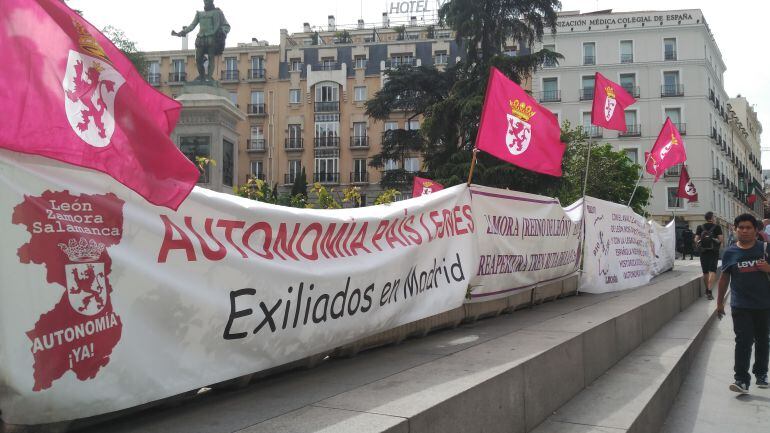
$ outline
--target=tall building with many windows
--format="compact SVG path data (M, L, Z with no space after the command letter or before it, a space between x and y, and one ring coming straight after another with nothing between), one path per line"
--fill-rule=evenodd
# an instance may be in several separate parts
M645 11L616 13L608 10L591 13L560 12L556 33L547 35L533 49L548 48L565 56L559 63L542 65L533 78L532 89L541 102L561 119L583 126L596 143L608 143L625 152L629 159L644 166L644 154L651 149L666 118L670 118L682 134L688 155L687 168L699 194L699 203L689 203L676 197L680 167L671 168L657 183L645 172L640 185L653 189L648 211L660 221L669 221L673 214L692 227L702 222L704 212L713 210L724 226L739 213L752 212L761 217L763 197L755 202L749 199L751 181L762 183L759 141L760 124L745 98L730 99L724 89L723 78L726 68L716 42L700 10ZM599 72L629 91L638 101L625 112L627 132L621 133L592 126L590 121L595 72Z
M397 26L391 24L386 14L381 25L369 28L361 21L351 28L338 27L331 15L325 28L313 28L306 23L302 32L290 34L285 30L281 30L279 46L257 41L226 49L214 68L221 85L230 93L232 103L246 115L246 120L238 124L237 184L244 184L249 176L260 178L286 192L304 167L310 184L317 182L338 190L349 185L359 186L367 203L371 203L381 190L379 184L383 170L402 168L411 172L419 172L423 166L419 154L411 155L400 161L386 161L382 171L368 166L372 156L379 153L384 132L394 129L419 129L421 119L408 112L397 112L384 122L374 121L365 114L365 102L381 89L386 79L385 71L403 65L444 68L455 63L461 54L451 31L431 25L418 24L416 18ZM145 53L149 62L147 80L169 96L178 97L183 91L185 82L195 78L194 50ZM205 156L221 162L224 155L214 155L194 137L177 137L181 150L191 158ZM408 198L412 185L404 185L403 196ZM180 122L185 122L184 112Z

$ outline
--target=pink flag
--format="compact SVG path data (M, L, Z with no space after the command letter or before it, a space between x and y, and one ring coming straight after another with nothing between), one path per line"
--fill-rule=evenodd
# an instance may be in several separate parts
M688 200L688 202L698 202L698 194L696 189L690 178L689 174L686 167L682 166L677 194L676 195L677 197L684 198Z
M19 152L39 155L106 173L144 197L151 203L176 209L191 191L199 177L199 170L176 147L169 137L178 119L181 108L180 104L162 94L146 83L127 58L102 34L59 0L0 0L0 46L4 47L4 65L0 70L0 111L3 117L0 132L0 147Z
M557 119L550 111L540 105L519 86L493 67L489 79L477 140L477 148L505 161L529 170L554 176L562 176L561 162L566 145L560 141L560 127Z
M686 161L686 152L684 148L684 144L678 131L669 118L667 118L655 143L650 153L645 152L646 168L646 172L655 176L655 181L669 168Z
M443 185L440 184L431 180L415 176L413 186L413 192L412 197L418 197L423 195L427 195L444 189Z
M625 118L625 109L636 102L636 101L623 87L609 80L601 74L597 72L595 76L593 105L592 109L591 124L609 129L626 132L627 128Z

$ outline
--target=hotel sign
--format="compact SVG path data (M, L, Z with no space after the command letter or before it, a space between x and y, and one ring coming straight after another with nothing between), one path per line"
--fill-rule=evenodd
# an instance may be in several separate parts
M448 0L393 0L388 3L387 13L390 15L415 15L419 14L438 13L438 11Z

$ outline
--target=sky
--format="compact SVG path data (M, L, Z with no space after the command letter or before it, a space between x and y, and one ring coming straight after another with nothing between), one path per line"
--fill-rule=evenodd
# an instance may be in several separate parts
M714 35L727 68L725 75L725 88L729 96L743 95L754 105L764 129L762 143L768 150L762 152L763 167L770 169L770 58L763 43L770 38L770 2L755 0L646 0L639 2L628 0L562 0L562 10L578 10L585 12L608 9L616 11L692 9L702 9L706 20ZM249 42L254 38L277 44L280 38L280 29L287 29L289 33L302 31L303 22L308 22L313 26L327 26L327 15L335 15L338 25L355 24L360 17L367 23L380 23L390 0L292 0L274 1L252 0L215 0L215 5L223 10L232 28L227 41L227 46L234 46L239 42ZM193 20L195 10L202 9L203 0L144 0L120 1L108 0L68 0L69 6L81 10L86 18L99 28L111 25L125 32L126 36L137 43L139 50L148 51L181 49L181 40L170 35L171 30L179 30ZM426 0L430 11L436 10L436 0ZM408 20L408 14L400 17Z

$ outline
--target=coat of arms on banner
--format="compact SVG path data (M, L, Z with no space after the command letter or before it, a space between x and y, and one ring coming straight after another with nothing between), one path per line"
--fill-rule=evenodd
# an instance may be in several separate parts
M674 145L675 146L679 144L679 143L674 134L672 134L671 137L671 141L662 148L659 153L660 160L663 161L668 153L670 152Z
M529 146L532 134L532 128L529 122L532 117L536 114L531 107L522 102L518 100L510 102L511 114L507 114L508 124L506 139L507 147L511 154L515 155L519 155L525 152Z
M616 95L614 89L608 85L604 90L606 94L605 104L604 108L605 120L609 122L613 116L617 105Z
M104 244L98 244L93 240L89 241L80 237L80 241L71 238L67 244L58 244L61 249L73 263L65 265L65 272L67 284L67 294L71 307L80 314L87 316L96 315L104 309L109 295L106 289L106 278L104 270L104 263L97 262L105 248Z
M688 181L688 182L685 187L685 193L689 196L695 196L697 193L696 189L692 181Z
M78 22L74 24L80 36L79 41L82 50L93 54L97 57L70 50L65 74L62 84L65 91L65 110L70 124L73 130L83 141L94 147L105 147L109 144L115 128L114 108L116 96L119 89L125 82L124 78L112 67L98 44Z
M434 183L430 181L427 181L423 183L422 195L428 195L432 194L433 190L432 188L433 188Z

